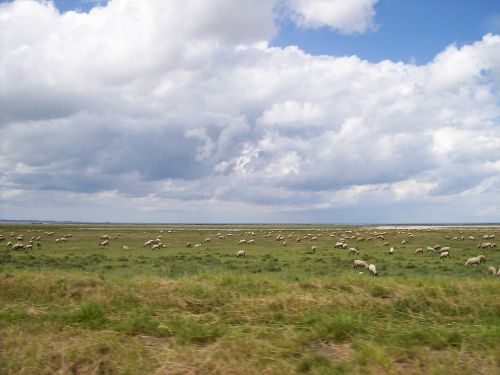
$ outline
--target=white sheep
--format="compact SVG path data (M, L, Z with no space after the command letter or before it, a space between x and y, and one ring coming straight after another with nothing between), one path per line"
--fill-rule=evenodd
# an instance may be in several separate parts
M491 266L489 268L488 266L487 272L493 275L496 275L497 273L497 269L496 271L495 267ZM499 270L500 272L500 269Z
M255 240L251 239L252 240L248 240L247 243L248 244L256 245L255 244Z
M316 252L317 248L314 244L311 248L311 252L314 253Z
M483 255L479 255L478 257L480 261L480 263L485 263L486 261L486 257Z
M242 257L246 257L246 252L243 250L239 250L236 255L237 258Z
M440 250L440 252L449 251L450 251L450 247L442 247Z
M38 241L37 240L36 245L39 249L40 248L42 247L42 244Z
M121 250L129 250L129 247L126 245L121 245Z
M187 242L185 246L187 247L185 248L190 248L194 245L190 242L189 242L188 243Z
M441 259L449 258L450 256L449 251L443 251L445 252L441 252L439 256L440 260Z
M394 247L391 247L389 251L389 254L392 255L393 255L394 251Z
M240 245L245 244L248 242L244 239L241 240L237 243Z
M377 273L376 266L374 264L370 264L368 267L368 269L369 273L373 276L378 276L378 271Z
M349 248L349 255L355 255L359 254L359 251L355 248Z
M353 263L353 268L356 269L360 267L363 268L368 268L368 264L365 262L361 260L354 260Z
M287 245L287 242L285 240L282 245L285 246Z
M103 246L109 246L109 240L106 240L101 242L100 241L99 246L105 247Z
M422 248L417 248L415 251L415 255L422 254L424 254L424 249Z
M408 241L404 240L402 242L401 240L401 245L404 245L408 243L406 242Z
M198 243L193 246L196 248L200 247L203 245L200 243Z
M465 264L467 267L467 265L471 265L475 264L476 265L480 265L481 261L479 257L474 257L467 259L467 260Z
M159 244L154 244L151 248L151 250L153 250L161 248L161 245Z

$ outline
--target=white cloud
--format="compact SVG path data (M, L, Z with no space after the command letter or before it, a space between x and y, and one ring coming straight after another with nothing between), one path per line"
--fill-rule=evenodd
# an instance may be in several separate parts
M343 0L288 0L291 8L296 12L293 17L299 26L315 28L326 26L346 34L357 33L362 33L375 28L375 23L374 19L375 13L374 7L378 0L351 0L347 1Z
M386 61L374 64L355 57L310 56L296 47L270 48L267 44L275 31L273 10L276 3L265 1L158 1L115 0L88 13L59 13L53 6L30 1L0 4L0 34L2 38L0 61L1 92L0 182L4 191L1 217L18 218L29 217L69 219L101 220L186 221L231 221L333 221L404 220L403 212L416 220L447 220L454 217L498 221L498 210L487 209L499 196L500 130L499 126L500 36L487 34L482 40L462 47L450 46L424 66ZM365 31L367 26L350 26L352 31ZM464 199L473 203L464 208Z

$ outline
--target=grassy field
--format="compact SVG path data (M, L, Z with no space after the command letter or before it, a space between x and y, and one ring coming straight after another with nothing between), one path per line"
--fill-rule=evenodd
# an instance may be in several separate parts
M468 227L404 229L328 226L155 226L76 225L0 225L0 234L6 238L0 244L0 374L15 374L379 374L500 374L500 278L486 273L487 266L500 267L499 248L477 249L478 243L498 241L500 227ZM41 249L11 251L5 244L21 234L25 245L31 237L41 236ZM416 248L436 245L451 246L451 259L442 260L434 253L414 254ZM377 266L379 278L352 268L353 259L362 259ZM465 259L484 253L488 262L479 266L464 266ZM155 251L143 246L144 242L160 236L166 247ZM358 248L360 255L349 255L347 250L333 247L342 236L350 247ZM109 247L99 247L100 236L110 235ZM56 244L54 240L71 233L68 243ZM255 245L238 245L240 239L255 240ZM246 251L246 258L235 258L239 248ZM389 255L386 241L395 248L394 255ZM187 241L202 246L186 248ZM274 239L282 234L287 244ZM375 238L379 232L385 232L383 240ZM487 234L497 238L482 239Z

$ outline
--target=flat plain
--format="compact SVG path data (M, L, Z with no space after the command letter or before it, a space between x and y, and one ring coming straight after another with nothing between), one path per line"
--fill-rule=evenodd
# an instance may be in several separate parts
M1 224L0 233L5 239L0 242L0 368L4 374L321 374L492 374L500 372L500 278L487 273L488 267L500 268L500 250L496 247L477 248L484 243L496 243L500 235L499 226L406 227L286 225L142 225L51 224L15 225ZM366 269L353 269L354 258L376 265L378 277L370 276ZM27 242L34 237L33 250L12 250L6 243ZM450 247L450 258L440 260L439 253L426 249L436 245ZM465 266L465 260L481 254L487 258L485 264ZM143 244L153 238L166 245L154 250ZM334 247L341 239L347 244L347 249ZM109 236L108 245L100 246L103 236ZM237 250L245 250L246 257L236 257ZM241 240L253 240L255 244L240 244ZM348 248L356 248L359 254L349 254ZM416 248L423 248L423 254L415 255Z

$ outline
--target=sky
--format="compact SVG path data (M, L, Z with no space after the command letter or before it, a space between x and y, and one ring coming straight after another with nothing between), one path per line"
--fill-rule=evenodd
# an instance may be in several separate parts
M189 223L433 223L500 222L500 0L349 0L116 0L46 1L20 0L0 2L0 219Z

